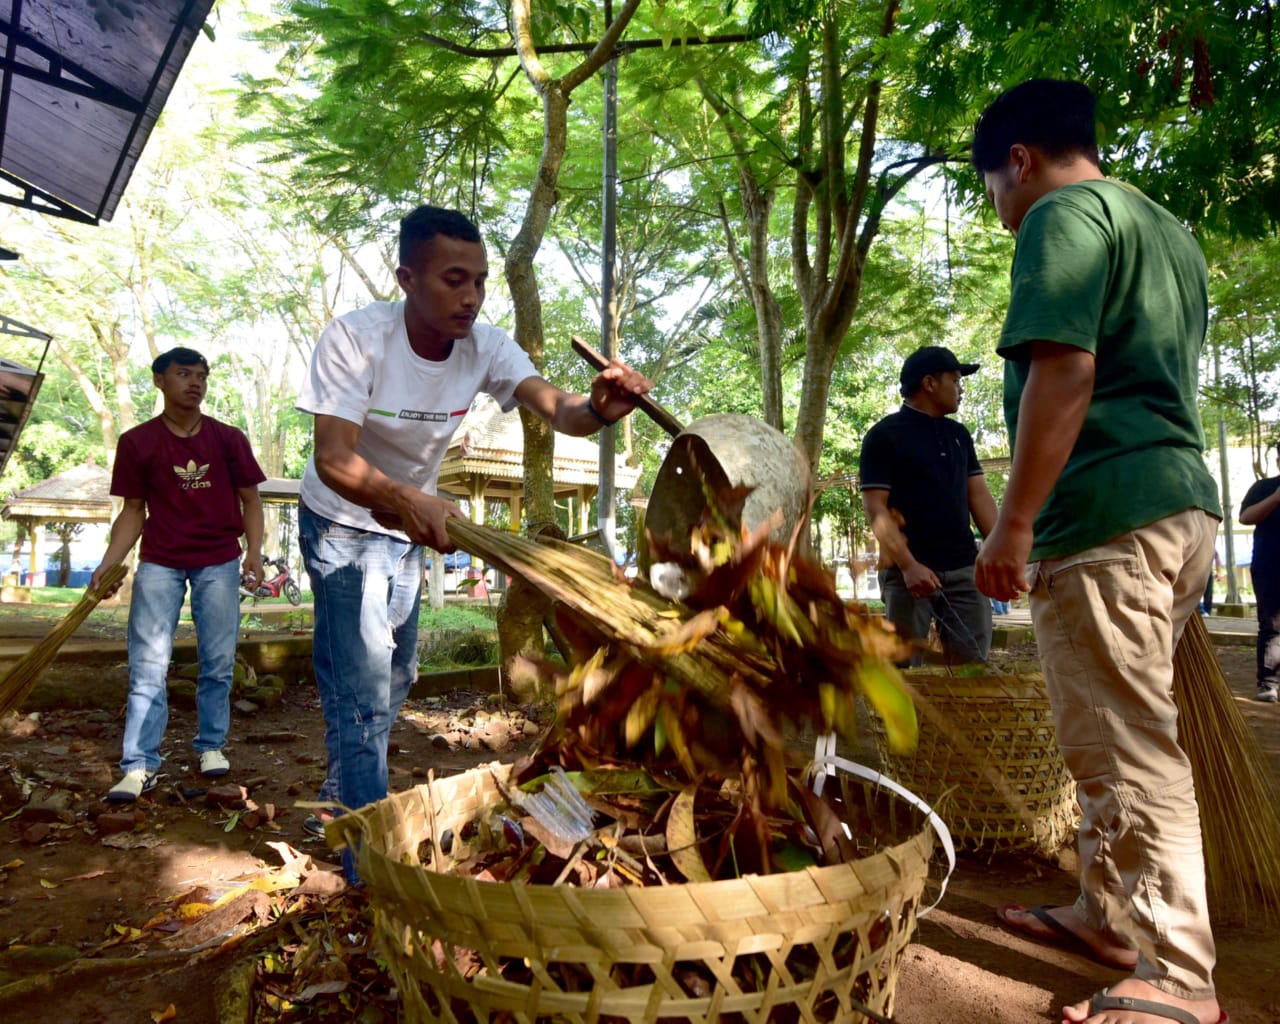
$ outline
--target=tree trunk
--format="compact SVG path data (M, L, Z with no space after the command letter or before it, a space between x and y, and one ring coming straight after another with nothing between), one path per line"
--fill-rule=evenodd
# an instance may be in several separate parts
M718 204L728 250L740 286L748 296L755 314L761 373L762 415L767 424L781 431L785 430L785 413L783 408L781 357L783 338L782 311L768 279L770 220L777 191L762 185L750 164L751 146L743 134L736 112L744 106L738 94L733 110L699 78L699 90L713 110L732 142L740 183L740 195L749 248L745 260L739 249L723 201Z
M847 167L844 132L847 109L838 25L830 16L824 22L819 50L820 109L814 119L820 127L820 138L808 138L802 148L791 234L793 270L805 313L806 357L795 438L809 460L813 474L818 474L833 367L845 335L857 311L866 257L878 230L884 205L920 168L901 177L891 186L882 181L873 193L871 182L882 88L879 58L869 78L861 105L860 132L854 168ZM881 40L894 33L899 0L885 0L880 29ZM799 83L802 115L811 101L807 82ZM808 242L812 236L814 249L811 256Z
M557 184L567 145L567 109L571 92L600 69L612 53L618 39L641 1L630 0L586 59L561 79L552 79L541 64L533 42L532 19L529 0L513 0L514 33L522 67L543 101L544 123L543 151L521 225L508 250L504 265L515 314L515 339L540 372L544 363L545 338L534 262L558 197ZM528 532L555 527L553 468L554 462L554 433L547 423L521 409L524 442L524 506ZM498 622L503 672L509 677L512 658L542 649L542 622L549 608L533 598L533 589L513 585L500 609Z

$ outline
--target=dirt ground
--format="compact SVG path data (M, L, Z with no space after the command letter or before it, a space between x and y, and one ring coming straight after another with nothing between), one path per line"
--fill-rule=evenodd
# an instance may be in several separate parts
M165 743L162 785L137 803L133 822L99 816L120 811L101 799L116 775L123 723L120 707L13 714L0 721L0 1019L11 1022L220 1022L229 1020L225 993L243 981L243 956L197 954L172 936L174 907L181 902L212 901L245 882L273 875L296 850L321 862L332 856L322 841L306 837L300 825L309 812L296 804L312 798L324 774L323 726L314 687L298 683L271 709L234 713L228 748L233 771L223 782L245 787L252 805L212 807L189 746L194 730L194 711L173 708ZM1056 1008L1120 979L1120 973L1007 934L997 926L992 912L999 903L1069 903L1076 889L1068 855L1058 863L1027 856L979 857L963 856L940 907L921 921L898 984L894 1020L901 1024L1023 1024L1060 1019ZM494 760L510 760L531 749L550 716L546 709L502 707L492 694L454 691L446 696L410 701L392 732L391 787L396 790ZM1217 920L1219 996L1236 1024L1280 1023L1280 930L1225 917ZM1224 671L1273 767L1280 774L1280 706L1253 703L1253 656L1251 647L1218 647ZM50 680L72 692L85 680L128 679L124 664L53 666ZM316 997L314 1016L303 1012L287 1020L355 1020ZM379 1012L366 1008L361 1021L395 1020L394 1000L388 996Z

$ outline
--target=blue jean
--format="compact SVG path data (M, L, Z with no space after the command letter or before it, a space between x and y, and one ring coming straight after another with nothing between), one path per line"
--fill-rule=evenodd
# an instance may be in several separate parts
M349 527L319 515L299 503L299 542L314 596L313 664L326 726L325 738L329 765L324 798L335 796L347 808L355 809L387 796L387 754L389 731L418 672L417 633L423 566L423 547L398 538Z
M237 559L197 570L174 569L143 561L137 565L129 614L128 649L130 680L121 764L124 773L142 767L153 773L161 764L159 749L168 722L167 679L175 633L189 580L191 588L192 615L198 633L197 648L200 671L197 686L198 732L192 744L197 754L224 747L230 720L230 701L239 622L239 563Z
M894 625L899 635L908 641L927 641L931 622L936 619L944 651L952 662L985 662L989 654L992 635L992 609L990 601L976 589L973 565L937 573L942 588L927 597L917 598L908 590L901 570L896 566L878 573L886 619ZM911 665L923 664L923 651L921 645L913 645Z
M1255 558L1252 570L1258 622L1257 653L1257 680L1260 685L1280 685L1280 570L1262 564Z

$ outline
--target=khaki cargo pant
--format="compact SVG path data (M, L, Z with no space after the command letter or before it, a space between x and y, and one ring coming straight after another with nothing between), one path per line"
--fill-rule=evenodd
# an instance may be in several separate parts
M1208 915L1199 817L1189 761L1177 742L1177 713L1172 696L1173 650L1200 597L1212 560L1218 520L1199 509L1188 509L1084 552L1029 565L1031 611L1062 753L1077 783L1083 816L1079 836L1081 895L1075 908L1089 925L1132 937L1141 954L1136 976L1175 996L1192 999L1212 998L1215 949Z

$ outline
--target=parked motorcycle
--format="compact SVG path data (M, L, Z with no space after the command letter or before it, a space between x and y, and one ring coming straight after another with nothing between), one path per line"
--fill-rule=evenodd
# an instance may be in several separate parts
M291 576L287 563L281 558L267 558L263 560L264 567L275 568L275 574L261 583L253 590L246 588L242 582L239 590L241 603L246 598L257 600L283 595L293 606L301 605L301 592L296 582Z

